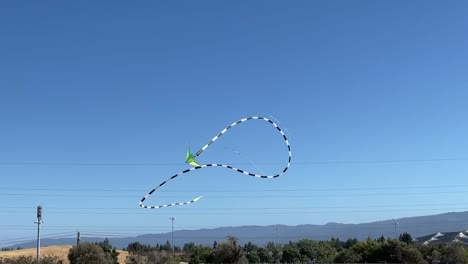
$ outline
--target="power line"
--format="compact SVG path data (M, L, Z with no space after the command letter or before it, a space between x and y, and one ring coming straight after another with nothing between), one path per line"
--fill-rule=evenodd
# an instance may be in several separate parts
M372 160L358 160L328 161L320 161L298 162L293 162L292 165L309 165L332 164L345 164L378 163L408 163L431 162L465 161L468 161L468 158L461 157L463 158L445 158L423 159L394 159ZM181 163L102 163L80 162L0 162L0 165L30 165L53 166L177 166L184 165ZM275 165L284 164L284 162L257 162L254 164L261 165ZM251 163L232 163L232 165L251 165Z
M437 204L432 203L428 204L404 204L382 205L377 205L337 206L316 206L282 207L231 207L233 206L225 207L203 207L203 210L227 210L225 209L234 210L274 210L272 209L281 210L304 209L326 209L331 208L335 209L358 208L381 208L404 207L414 207L437 206L455 206L468 205L468 203L441 203ZM57 210L131 210L139 211L143 210L139 207L48 207L48 209ZM25 206L0 206L0 209L28 209L31 207ZM184 211L188 211L195 210L199 212L200 208L183 208Z
M37 238L35 237L24 237L22 238L11 239L5 240L0 240L0 245L11 244L16 244L30 242L34 241ZM73 234L74 235L69 234L71 235L50 237L45 237L41 236L42 239L52 239L67 238L71 238L75 235Z
M176 232L173 238L182 239L198 239L196 240L205 239L218 239L222 236L224 239L224 234L215 235L217 234L190 236L176 235ZM274 239L276 234L272 233L273 234L257 235L252 235L236 236L240 239ZM166 239L170 238L170 232L167 232L163 234L156 234L159 238ZM295 229L296 232L301 231L310 233L315 230L310 228L308 229ZM109 233L95 234L91 235L101 236L112 237L111 231ZM278 238L285 238L290 237L286 234L278 235ZM129 237L139 236L141 234L128 234ZM0 240L0 244L14 243L16 242L4 242ZM25 242L29 242L35 238L31 238L30 240L25 240L18 243ZM400 227L403 228L412 228L408 225ZM73 238L77 235L75 234L68 238ZM92 238L88 236L85 237L80 236L83 238ZM385 226L387 226L392 223L386 223ZM381 226L374 228L383 228ZM439 230L443 232L445 230ZM335 228L338 230L340 228ZM460 231L459 229L455 231ZM117 236L113 238L118 238ZM350 227L345 227L348 228Z
M375 196L416 195L425 195L444 194L467 193L468 189L464 191L443 191L421 192L410 192L406 193L402 192L394 193L367 193L341 194L315 194L293 195L225 195L205 195L203 196L212 199L240 198L303 198L326 197L362 197ZM77 197L73 194L42 194L20 193L0 193L0 196L23 196L46 197ZM140 196L132 195L100 195L95 194L91 195L80 195L79 199L88 198L134 198ZM176 197L182 199L192 197L186 196L160 195L157 197L164 198L171 198Z
M162 212L158 215L172 215L170 214L179 215L286 215L293 214L297 215L316 214L331 214L354 213L365 213L388 212L405 212L422 211L445 210L467 210L468 207L447 208L445 207L443 208L425 208L421 209L417 208L403 209L393 209L371 210L363 210L321 211L289 211L267 212L261 212L257 211L253 212L232 212L232 210L228 212L220 212L204 211L201 209L195 212ZM132 212L83 212L55 211L48 211L47 214L65 214L69 215L73 213L73 214L78 215L150 215L154 214L150 211ZM12 210L8 211L2 211L8 213L18 213L27 214L31 211L21 211Z
M264 189L248 190L242 189L220 190L196 190L198 192L202 192L206 193L209 192L213 193L248 192L298 192L323 191L351 191L374 190L391 190L398 189L396 190L409 189L433 189L456 188L467 188L468 185L438 185L436 186L409 186L377 187L345 188L318 188L296 189ZM86 189L68 188L37 188L15 187L0 187L0 190L10 190L33 191L55 191L78 192L140 192L146 190L140 189L96 189L90 188ZM161 192L174 193L179 193L183 192L194 191L194 190L182 189L177 190L161 190Z

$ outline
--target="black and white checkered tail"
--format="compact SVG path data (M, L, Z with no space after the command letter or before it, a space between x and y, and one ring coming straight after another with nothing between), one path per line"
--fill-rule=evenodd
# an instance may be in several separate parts
M180 172L172 176L161 183L141 199L140 204L139 202L140 207L154 209L168 207L173 206L190 204L197 201L202 197L197 197L190 201L154 206L147 206L142 203L158 189L164 185L169 181L181 175L195 170L204 168L209 167L221 167L233 170L246 175L259 178L276 178L282 175L289 169L291 162L291 148L288 140L285 134L281 128L275 123L271 120L264 117L259 117L253 116L238 120L225 128L219 133L214 137L205 145L199 150L198 150L194 156L197 157L201 155L209 146L217 140L223 135L230 129L235 126L241 123L251 120L261 120L265 121L269 123L276 128L283 138L286 144L288 151L288 160L286 165L282 171L276 174L272 175L264 175L252 173L244 170L233 167L229 165L221 164L207 164L194 167L188 169Z

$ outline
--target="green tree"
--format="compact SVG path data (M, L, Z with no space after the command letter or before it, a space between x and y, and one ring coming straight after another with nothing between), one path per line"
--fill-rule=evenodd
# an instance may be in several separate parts
M344 249L335 257L334 262L337 263L358 263L362 261L362 256L351 249Z
M416 264L421 263L425 263L423 256L415 247L408 245L403 244L396 247L394 254L397 256L397 262L402 263L412 263Z
M246 254L246 257L249 263L261 263L261 260L259 256L256 251L251 251Z
M383 235L377 239L377 242L384 243L386 241L384 236Z
M193 242L188 242L190 243L185 243L183 246L183 251L187 254L191 253L194 247L195 247L195 243Z
M173 254L168 254L164 252L160 251L149 251L151 252L146 252L145 255L147 258L147 263L150 264L163 264L174 263L178 263L181 261L177 255L175 259L174 259L172 255Z
M345 242L342 241L338 238L336 238L332 237L330 241L330 243L337 251L341 251L344 248Z
M133 253L136 252L141 252L150 251L151 249L152 248L148 245L144 245L139 242L131 242L133 243L129 243L126 249L128 251Z
M319 241L318 243L317 258L316 260L321 263L332 263L338 252L331 242L327 241Z
M275 250L277 247L277 246L273 241L272 243L271 241L267 243L266 248L267 250L271 252Z
M91 243L85 242L73 247L69 251L68 258L71 264L114 264L112 258L107 257L103 249L98 245Z
M113 264L119 264L118 261L118 257L119 253L117 252L116 248L113 248L108 238L105 238L103 242L96 243L103 249L107 259L111 259Z
M344 242L344 246L342 246L346 249L350 248L354 245L358 243L358 239L356 238L349 238Z
M245 244L244 243L243 251L247 253L248 252L253 252L257 251L259 247L257 245L250 242L249 242Z
M360 241L353 245L351 248L353 251L361 256L363 262L372 263L377 263L381 259L380 254L382 243L380 243L370 238L369 238L365 241Z
M445 252L443 253L441 262L443 263L452 264L463 264L468 263L468 256L465 248L459 243L450 243L446 248Z
M214 262L217 263L237 263L240 261L244 254L241 247L238 244L238 240L236 237L232 236L228 236L227 240L219 244L215 250L214 251Z
M257 254L259 258L261 263L271 263L275 262L275 260L270 252L265 248L259 248Z
M208 263L212 263L213 261L213 249L210 247L199 245L197 245L193 247L192 251L189 255L189 263L191 264Z
M281 261L283 252L282 253L282 249L279 247L274 248L271 252L271 255L273 259L273 262L278 263Z
M299 249L296 247L291 243L290 243L286 245L285 245L283 249L281 262L282 261L284 263L292 263L299 262L301 259L301 255Z
M168 251L172 251L172 247L170 242L169 241L168 239L164 245L161 244L159 247L160 250Z
M317 256L318 250L318 246L317 241L313 241L308 239L305 239L301 240L296 243L290 243L287 245L297 247L301 256L300 259L304 262L310 262L315 260L319 257ZM283 259L284 257L284 250L283 252Z
M407 244L413 244L413 239L411 235L409 233L405 232L406 233L400 234L399 239L399 241L401 241Z
M197 245L193 247L192 251L189 256L189 263L191 264L208 263L212 263L213 261L213 249L210 247L205 246L201 245Z
M442 243L438 243L436 244L430 244L418 246L418 251L422 254L424 259L427 263L432 264L441 263L442 256L442 252L445 252L447 246Z

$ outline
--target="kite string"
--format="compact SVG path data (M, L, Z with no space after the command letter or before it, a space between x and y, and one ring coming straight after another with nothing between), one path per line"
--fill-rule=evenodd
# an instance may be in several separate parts
M258 167L256 163L251 160L247 155L243 154L237 149L233 147L226 147L224 148L230 150L233 152L238 156L242 158L241 159L242 161L246 161L248 163L257 171L263 174L266 174L263 170Z

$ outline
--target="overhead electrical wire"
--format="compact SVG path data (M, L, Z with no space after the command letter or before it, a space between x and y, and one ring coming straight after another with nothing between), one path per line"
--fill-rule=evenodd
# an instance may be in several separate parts
M459 158L443 158L423 159L425 158L417 159L391 159L369 160L346 160L316 161L308 161L300 162L302 161L291 162L292 165L309 165L332 164L350 164L383 163L409 163L432 162L440 162L463 161L468 161L468 158L463 157ZM98 162L94 163L90 162L32 162L17 161L13 162L0 162L0 165L30 165L53 166L180 166L180 163L102 163ZM282 162L257 162L254 164L261 165L275 165L282 164ZM233 163L233 165L248 165L251 163Z

